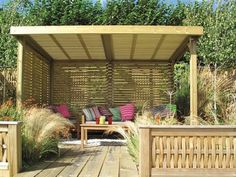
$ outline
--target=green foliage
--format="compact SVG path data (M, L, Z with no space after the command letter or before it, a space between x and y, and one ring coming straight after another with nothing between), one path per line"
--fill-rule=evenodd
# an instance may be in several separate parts
M15 25L106 25L155 25L200 25L204 27L204 36L199 39L199 59L202 64L212 64L217 63L218 66L222 65L225 67L234 67L236 63L236 36L236 5L235 1L229 0L224 0L196 1L193 3L184 3L179 1L176 5L170 4L160 0L151 0L147 1L139 0L108 0L105 6L102 6L101 1L83 0L68 0L64 1L58 0L35 0L33 3L29 0L11 0L0 12L1 35L0 38L0 67L15 67L16 63L16 40L9 35L10 26Z
M199 48L198 52L199 58L202 63L206 65L213 64L217 63L217 66L221 66L227 68L234 68L236 64L236 50L235 52L236 44L236 5L235 1L229 0L223 0L225 1L217 0L211 0L209 1L205 1L201 2L195 1L194 5L190 5L185 9L186 19L184 19L184 25L199 25L204 27L204 35L200 39L198 43L198 48Z
M30 4L29 1L25 0L26 1L18 0L14 0L16 1L11 1L4 7L2 11L0 9L0 68L5 68L14 67L16 66L16 62L17 44L15 39L9 34L11 25L12 26L25 25L31 24L31 22L30 18L27 13L26 15L26 10L29 4Z
M175 73L174 79L175 87L176 87L175 100L178 110L178 114L183 115L189 115L190 109L189 104L190 106L190 95L189 76L189 65L187 64L176 64L174 69L175 69L174 73Z
M1 105L0 106L0 120L3 121L14 121L21 120L22 118L22 113L19 111L17 111L16 107L12 101L13 100L9 100Z

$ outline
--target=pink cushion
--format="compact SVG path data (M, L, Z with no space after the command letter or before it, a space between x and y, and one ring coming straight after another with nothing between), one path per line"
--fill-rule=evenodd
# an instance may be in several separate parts
M63 104L59 105L57 107L57 112L61 114L64 118L69 118L71 116L67 105Z
M132 120L134 118L135 108L134 104L127 104L123 106L120 106L121 120L123 121Z

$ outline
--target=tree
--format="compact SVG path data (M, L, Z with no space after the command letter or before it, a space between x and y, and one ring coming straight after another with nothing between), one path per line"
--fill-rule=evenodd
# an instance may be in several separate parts
M199 49L198 52L199 58L201 63L205 65L214 65L221 66L225 68L234 68L236 64L236 49L235 51L236 45L236 5L235 1L227 0L223 1L219 0L211 0L210 2L206 1L200 3L196 1L191 7L191 5L187 7L185 12L186 14L186 18L184 21L184 25L200 25L204 27L204 35L200 39L198 45Z

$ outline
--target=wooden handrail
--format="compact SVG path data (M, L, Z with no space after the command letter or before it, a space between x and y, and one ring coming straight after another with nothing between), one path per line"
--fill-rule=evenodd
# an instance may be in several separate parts
M140 177L149 177L155 175L159 175L163 173L174 174L183 172L183 170L187 172L188 176L190 176L199 172L199 174L203 171L213 175L217 172L221 170L222 174L227 172L228 176L236 175L236 126L161 126L140 126L139 129L140 135L139 140L140 144L139 155L140 164L139 162Z

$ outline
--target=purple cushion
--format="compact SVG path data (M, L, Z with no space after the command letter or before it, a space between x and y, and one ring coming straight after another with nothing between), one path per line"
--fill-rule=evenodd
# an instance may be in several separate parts
M67 105L65 104L60 104L62 105L58 105L56 108L58 113L59 113L65 118L69 118L71 116Z
M105 106L101 106L99 107L98 108L98 109L100 113L102 116L106 116L107 117L112 116L112 114L109 109Z
M90 110L93 114L94 116L94 121L95 119L95 118L99 118L101 115L97 106L93 106L95 107L90 108Z
M130 103L132 104L127 104L123 106L120 106L121 120L124 121L132 120L134 118L135 108L134 104Z

